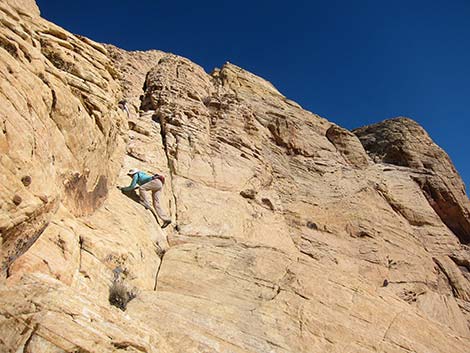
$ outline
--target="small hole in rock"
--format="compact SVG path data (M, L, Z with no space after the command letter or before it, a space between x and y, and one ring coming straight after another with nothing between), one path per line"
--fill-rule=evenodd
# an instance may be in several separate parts
M261 200L263 204L269 208L270 210L274 210L275 209L273 204L270 199L266 198L262 198L262 200Z
M251 189L245 189L247 190L242 190L240 193L241 196L248 199L252 199L254 200L256 196L257 192L255 190Z
M27 175L25 176L23 176L21 180L24 186L26 186L26 187L30 185L32 181L32 180L31 176Z
M316 223L309 221L306 224L306 225L309 229L318 230L318 225L317 227Z
M12 198L13 203L17 206L21 204L22 202L22 198L18 195L14 195L13 200Z

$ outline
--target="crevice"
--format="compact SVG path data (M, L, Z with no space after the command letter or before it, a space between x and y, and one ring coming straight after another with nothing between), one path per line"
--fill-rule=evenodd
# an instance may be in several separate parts
M470 287L468 284L468 280L464 277L459 268L452 259L447 256L442 257L433 257L433 260L437 266L437 267L445 276L447 280L452 291L454 297L467 301L470 301Z
M84 247L84 240L82 236L79 236L79 259L78 272L82 274L86 279L90 279L90 277L86 270L82 269L83 261L83 252L85 252L97 260L101 262L101 260L96 257L92 252Z
M455 235L463 245L470 243L470 223L466 214L467 210L466 206L461 204L455 194L447 185L446 181L439 175L432 177L421 177L411 176L411 178L418 186L430 205L441 220Z
M408 281L404 280L400 281L393 281L387 280L387 283L390 284L423 284L427 286L428 286L428 282L424 281L416 280Z
M23 347L23 353L26 353L27 351L27 349L38 328L37 323L32 329L30 335L26 341Z
M458 294L455 289L451 279L443 264L435 258L433 258L434 263L438 266L439 270L443 273L447 280L452 290L453 295L454 297L458 297Z
M308 300L308 301L311 299L306 296L302 294L295 290L292 290L292 293L304 299L304 300Z
M159 273L162 265L165 253L166 252L163 252L160 257L160 262L157 269L155 276L154 289L152 290L156 291L157 290L158 280Z
M138 345L134 343L125 341L127 342L112 342L113 347L119 350L130 351L130 349L134 350L141 352L146 352L148 351L147 348L141 345Z
M11 41L6 38L2 37L0 37L0 48L2 48L10 54L13 58L17 59L18 57L18 49L16 45Z
M271 346L278 348L280 348L284 350L287 350L288 348L283 346L279 344L274 342L267 339L266 338L266 343L270 345Z
M167 167L170 175L171 191L173 198L174 205L175 209L175 223L178 224L178 209L177 198L175 192L175 188L174 177L176 174L172 165L168 148L167 139L167 131L166 122L163 114L158 114L159 121L160 125L160 132L163 146L166 158L167 163Z
M312 254L301 249L299 249L300 253L301 253L316 261L317 261L319 260L312 255Z
M167 163L167 167L169 172L169 177L171 186L172 200L174 204L175 214L175 223L178 224L178 209L177 198L175 192L174 193L175 188L174 177L176 174L173 166L171 162L169 149L167 141L167 123L165 118L165 114L163 113L161 108L163 104L161 98L163 87L161 87L159 94L158 102L155 107L153 101L152 103L148 102L153 106L150 108L156 110L152 117L152 120L160 125L160 132L163 148L165 155ZM151 70L146 75L142 89L143 93L141 97L149 97L150 95L148 91L156 88L154 87L148 86L147 81ZM150 110L144 104L145 98L141 100L141 105L140 109L145 110ZM177 75L178 73L178 67L177 69Z
M258 249L267 250L282 254L283 255L287 257L289 257L289 253L285 252L278 248L266 245L260 244L253 244L253 245L240 242L235 240L235 244L239 246L243 249ZM231 239L231 237L227 237L223 238L222 236L214 236L224 239Z
M392 326L398 317L400 315L404 312L402 311L401 311L397 313L390 322L390 323L385 331L383 336L382 341L383 343L387 338L387 336L392 327Z
M276 285L275 284L274 289L275 291L272 297L266 300L268 301L272 301L276 299L279 294L280 294L282 290L280 286Z
M451 255L449 255L450 258L457 266L462 267L466 269L470 272L470 258L462 258L455 254Z
M90 278L89 277L85 272L82 272L82 259L83 241L84 241L82 236L79 236L79 258L78 273L83 273L86 278Z

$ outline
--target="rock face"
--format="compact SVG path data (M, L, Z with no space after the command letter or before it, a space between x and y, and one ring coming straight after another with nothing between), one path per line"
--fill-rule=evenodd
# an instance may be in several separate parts
M345 159L350 164L359 168L365 168L369 165L366 153L361 143L354 134L347 130L336 125L332 125L326 132L326 136L331 143L336 147L338 151Z
M470 240L470 203L465 191L465 187L447 154L433 142L424 129L411 119L399 118L385 121L381 123L355 130L355 132L369 153L373 156L375 160L400 166L404 166L423 171L423 176L413 178L420 185L430 204L446 225L458 236L462 243L468 244Z
M0 214L2 277L0 284L0 351L11 352L335 352L468 352L470 341L470 252L468 248L468 201L462 181L446 155L413 120L400 118L350 132L304 110L277 91L269 82L229 63L209 74L188 59L161 52L128 52L75 36L40 18L34 2L6 1L0 7L1 126L0 133L1 203ZM162 204L172 215L173 225L161 231L151 213L115 188L131 181L125 174L130 167L166 175ZM130 117L117 106L123 97L128 102Z

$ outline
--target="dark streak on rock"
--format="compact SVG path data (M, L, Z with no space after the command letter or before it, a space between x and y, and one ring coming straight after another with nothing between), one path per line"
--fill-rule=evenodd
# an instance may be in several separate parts
M3 254L0 259L2 264L0 270L8 276L10 275L9 270L12 263L26 252L37 240L48 226L51 213L55 212L57 202L52 202L48 204L45 204L34 212L29 219L13 227L2 232L3 242L2 246Z
M85 215L91 213L103 203L108 193L107 177L103 175L100 176L96 185L92 191L87 191L87 177L78 173L74 173L68 180L65 186L65 191L67 196L66 203L69 205L76 215Z

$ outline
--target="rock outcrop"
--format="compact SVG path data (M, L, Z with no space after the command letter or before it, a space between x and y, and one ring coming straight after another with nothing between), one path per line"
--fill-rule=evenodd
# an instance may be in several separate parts
M85 38L73 36L57 26L39 18L32 18L17 7L27 3L24 11L29 10L34 2L13 2L13 7L8 6L9 2L1 4L1 20L0 45L2 52L1 72L2 80L0 146L1 156L2 212L0 216L0 229L2 234L1 270L4 276L10 265L34 243L51 222L51 218L62 203L75 217L93 213L106 199L110 187L114 185L124 147L123 130L124 121L115 108L120 89L113 77L112 65L103 46Z
M282 95L270 83L228 62L210 74L187 59L160 51L131 52L76 36L40 18L33 1L6 1L0 7L1 128L0 133L1 203L0 216L2 275L0 282L0 351L11 352L343 352L467 352L470 345L470 252L468 248L468 200L461 180L446 153L439 149L419 125L408 119L392 120L350 132L306 110ZM166 175L162 204L172 215L173 225L162 231L149 211L114 187L130 183L126 173L130 167ZM117 105L123 97L129 104L130 119Z
M419 184L430 204L446 225L458 236L462 243L466 244L470 243L470 202L465 192L465 186L447 154L433 142L424 129L411 119L397 118L373 125L358 129L354 131L366 148L376 161L412 168L422 171L422 175L413 178Z
M350 164L359 168L365 168L369 165L367 156L363 146L356 136L349 131L336 125L332 125L326 132L326 136L330 142L334 145L347 162L351 163Z

